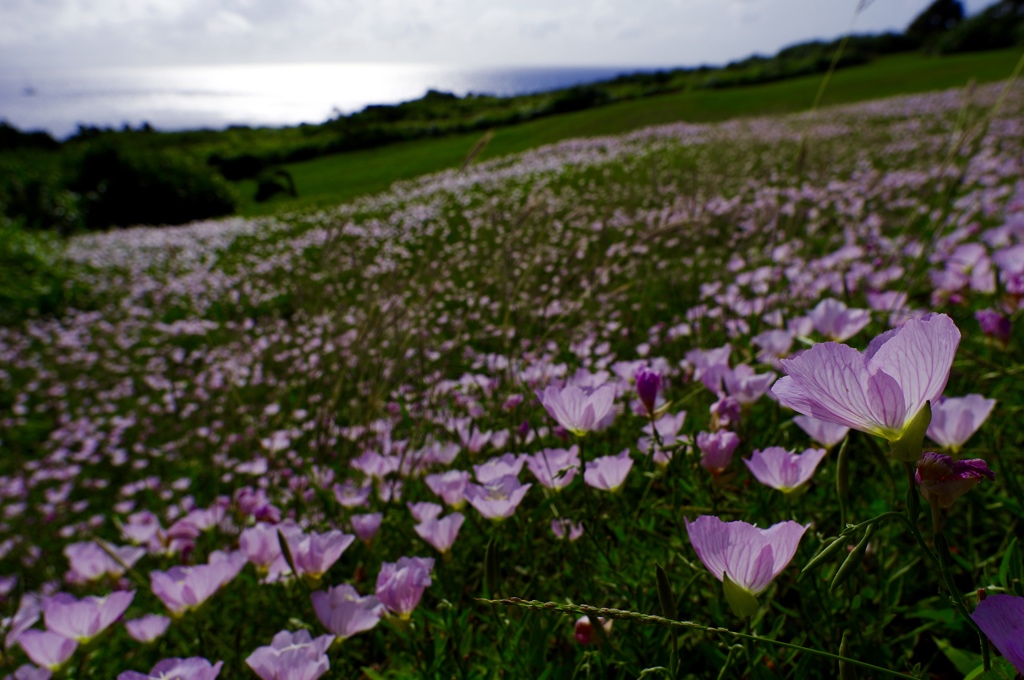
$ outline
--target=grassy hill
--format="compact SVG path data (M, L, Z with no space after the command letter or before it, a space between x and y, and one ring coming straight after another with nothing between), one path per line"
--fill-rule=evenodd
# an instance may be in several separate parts
M809 76L770 84L719 90L696 90L623 102L498 129L477 158L481 160L522 151L569 138L617 134L649 126L681 121L704 122L799 111L809 109L821 82L821 76ZM475 133L412 141L381 148L334 155L284 166L296 181L299 198L282 198L259 204L254 201L255 179L237 183L244 200L240 212L248 216L333 205L364 194L382 191L396 181L460 166L481 137ZM982 83L1008 78L1021 55L1018 49L939 57L905 54L881 58L866 65L839 70L832 78L823 98L824 106L962 86L971 81Z

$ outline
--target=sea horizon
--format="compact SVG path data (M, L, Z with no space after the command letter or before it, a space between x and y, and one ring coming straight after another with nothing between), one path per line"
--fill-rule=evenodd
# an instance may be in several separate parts
M162 131L227 128L231 126L274 127L322 123L339 115L348 115L371 105L391 105L420 98L431 89L459 95L480 94L511 96L541 92L608 80L623 74L650 72L678 67L610 66L498 66L471 67L437 64L369 63L293 63L196 66L115 67L35 70L31 73L0 73L0 119L24 131L42 130L61 140L77 133L79 126L114 128L150 126Z

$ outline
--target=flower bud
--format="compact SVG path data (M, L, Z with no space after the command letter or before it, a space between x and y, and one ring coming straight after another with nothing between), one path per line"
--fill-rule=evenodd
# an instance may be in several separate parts
M613 621L607 620L603 617L596 617L604 631L604 636L600 633L596 631L589 617L585 615L579 618L575 623L574 636L578 643L582 645L586 645L593 644L601 641L602 637L606 636L611 632Z
M983 476L993 481L995 476L983 460L977 459L965 460L954 462L950 455L926 452L918 463L915 475L921 495L928 502L945 509L950 508L955 500L981 481Z

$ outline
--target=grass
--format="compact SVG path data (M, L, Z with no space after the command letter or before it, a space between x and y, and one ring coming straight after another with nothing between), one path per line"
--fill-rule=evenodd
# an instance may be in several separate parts
M482 160L519 152L569 138L619 134L653 125L677 122L715 122L734 118L787 113L809 109L822 77L810 76L771 84L723 90L699 90L630 101L498 129L477 158ZM243 181L237 185L244 199L239 213L248 216L331 206L359 196L384 191L395 182L460 166L481 136L465 134L398 144L381 148L330 156L284 166L294 177L299 193L298 199L278 199L261 204L254 203L255 180ZM970 82L992 82L1008 77L1021 53L1016 49L934 58L911 53L882 58L868 65L841 70L834 75L823 100L825 106L905 94L960 87Z

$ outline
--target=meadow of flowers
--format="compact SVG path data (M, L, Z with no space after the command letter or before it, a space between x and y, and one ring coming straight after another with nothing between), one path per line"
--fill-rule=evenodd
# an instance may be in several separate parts
M91 294L82 308L0 329L0 588L4 641L1 675L28 678L636 678L1011 677L1024 669L1024 455L1024 319L1024 89L999 86L886 100L792 117L652 128L622 137L576 140L430 177L318 214L125 230L75 238L68 250Z

